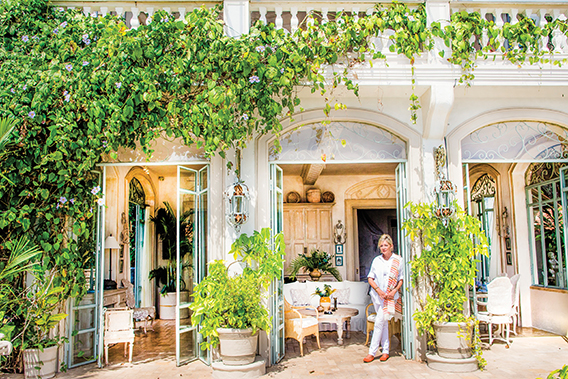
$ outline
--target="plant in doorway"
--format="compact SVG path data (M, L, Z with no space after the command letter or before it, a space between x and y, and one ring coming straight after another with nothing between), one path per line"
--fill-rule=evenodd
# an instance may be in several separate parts
M271 318L264 302L269 294L270 285L282 276L284 249L284 239L282 233L277 234L272 240L270 228L264 228L260 232L256 231L250 236L243 234L233 243L230 252L236 261L227 266L225 261L217 260L209 263L207 276L196 287L194 293L194 301L191 306L193 325L200 325L200 331L204 339L201 348L205 349L220 346L220 354L225 364L234 365L252 363L255 358L259 330L269 331L271 324ZM243 343L238 345L234 340L238 337ZM243 352L241 348L249 348Z
M466 214L454 200L453 205L454 213L444 222L437 213L436 204L410 203L406 205L411 215L403 224L403 229L414 243L412 247L420 249L419 255L415 252L414 257L410 262L414 287L418 292L419 307L413 314L419 333L427 336L429 345L437 348L440 356L447 358L462 358L471 357L472 349L480 368L484 367L485 361L482 357L477 322L468 310L470 288L475 285L477 256L487 255L487 239L478 219ZM440 346L443 336L441 332L444 327L453 327L451 338L464 337L457 342L457 348L455 352ZM470 335L474 328L476 333Z
M333 266L333 255L328 254L328 253L318 249L313 249L310 254L300 254L291 262L290 273L290 278L295 279L299 271L302 270L309 273L313 281L318 281L323 273L328 273L334 276L339 281L343 281L337 268Z
M177 234L177 219L176 214L171 206L168 202L164 202L164 207L157 210L156 214L149 219L156 224L156 231L162 243L162 258L168 260L166 264L155 268L149 272L149 280L156 279L156 285L160 287L161 297L159 303L159 314L161 319L175 319L176 291L176 271L177 263L176 256ZM193 233L193 220L194 210L182 213L180 229L182 233L180 237L181 241L180 248L181 266L182 270L192 269ZM180 290L181 302L187 302L189 299L189 293L186 289L186 284L184 280L180 278ZM189 315L187 310L182 310L183 314L179 317L187 318Z

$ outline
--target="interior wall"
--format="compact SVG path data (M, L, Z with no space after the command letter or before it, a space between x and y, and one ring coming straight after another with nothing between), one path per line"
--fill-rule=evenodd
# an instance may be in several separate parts
M340 219L345 227L346 238L347 242L344 246L344 265L337 268L344 279L355 278L353 274L359 268L355 266L359 260L354 258L358 253L358 247L352 243L356 238L349 230L357 231L353 228L356 221L354 218L347 220L345 212L345 201L349 195L348 190L354 186L369 180L384 179L385 181L392 180L394 189L394 171L392 176L386 175L323 175L318 178L314 185L304 185L301 176L297 175L285 175L283 183L284 185L284 201L287 202L287 196L291 191L295 191L299 193L301 197L301 202L306 202L306 191L312 188L318 188L323 192L330 191L334 193L335 197L335 204L332 209L332 225L336 225ZM373 195L369 193L369 196L360 197L359 199L374 199ZM394 197L393 192L386 195ZM331 250L330 254L335 253Z

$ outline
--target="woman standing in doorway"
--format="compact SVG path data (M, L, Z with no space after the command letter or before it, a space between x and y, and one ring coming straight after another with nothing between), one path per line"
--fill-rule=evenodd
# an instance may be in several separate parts
M380 238L378 244L381 254L376 257L373 261L368 276L368 281L371 288L371 298L377 313L374 325L374 329L369 350L369 354L364 358L364 362L368 363L373 361L380 345L382 346L382 354L379 360L386 361L389 357L388 321L394 316L395 312L400 312L402 303L399 295L399 291L403 283L404 269L404 265L402 257L393 253L393 242L391 237L384 233Z

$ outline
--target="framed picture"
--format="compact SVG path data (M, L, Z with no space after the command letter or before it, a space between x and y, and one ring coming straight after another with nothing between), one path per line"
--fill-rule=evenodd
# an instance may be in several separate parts
M339 266L343 266L343 256L336 256L335 259L335 265L339 267Z
M335 247L335 254L338 255L343 255L344 249L344 245L342 244L336 244Z
M512 254L509 250L506 254L506 261L507 265L513 266L512 265Z
M505 240L505 247L507 251L510 251L511 249L511 241L510 237L506 237Z

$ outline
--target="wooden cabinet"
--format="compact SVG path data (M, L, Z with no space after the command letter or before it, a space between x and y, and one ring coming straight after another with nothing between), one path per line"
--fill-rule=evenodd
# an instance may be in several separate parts
M333 244L332 208L335 203L285 203L283 210L283 227L286 249L285 274L288 274L288 268L292 260L305 251L309 252L313 249L319 249L332 254L334 245Z

